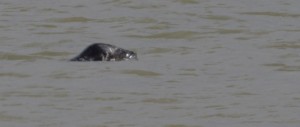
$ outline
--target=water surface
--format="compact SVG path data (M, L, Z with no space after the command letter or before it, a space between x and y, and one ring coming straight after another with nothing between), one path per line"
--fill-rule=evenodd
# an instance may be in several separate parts
M154 0L150 1L142 0L47 0L1 0L0 6L0 125L10 127L164 127L242 127L246 126L281 127L298 127L300 123L299 119L300 101L300 77L299 35L300 1L294 0L197 0ZM96 42L108 43L138 52L139 61L105 62L71 62L67 60L79 54L86 46Z

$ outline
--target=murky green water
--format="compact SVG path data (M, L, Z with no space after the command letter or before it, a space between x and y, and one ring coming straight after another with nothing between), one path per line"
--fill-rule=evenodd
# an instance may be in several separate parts
M11 127L246 127L298 127L300 123L300 78L299 33L300 1L294 0L166 0L84 0L28 0L24 1L14 0L1 0L0 6L0 126ZM74 57L90 44L97 42L109 43L138 52L139 61L105 62L69 62L68 59Z

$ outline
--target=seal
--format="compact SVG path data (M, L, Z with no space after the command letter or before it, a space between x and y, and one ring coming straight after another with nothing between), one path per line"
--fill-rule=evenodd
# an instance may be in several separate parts
M110 44L100 43L95 43L90 45L77 56L69 60L72 61L114 61L131 60L138 60L137 55L135 52L121 48L118 47Z

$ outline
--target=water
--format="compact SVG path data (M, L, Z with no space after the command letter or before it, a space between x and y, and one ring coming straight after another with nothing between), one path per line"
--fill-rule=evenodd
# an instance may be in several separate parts
M299 35L300 1L296 0L190 0L154 0L150 1L140 0L30 0L23 1L15 0L1 0L0 6L0 125L8 127L251 127L255 126L272 127L298 127L300 123L299 117L300 101L300 77ZM105 62L69 62L68 59L74 57L90 44L97 42L109 43L127 49L133 50L138 53L139 61Z

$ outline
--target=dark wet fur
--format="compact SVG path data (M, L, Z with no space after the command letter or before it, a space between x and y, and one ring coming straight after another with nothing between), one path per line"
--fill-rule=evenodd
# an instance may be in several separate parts
M135 52L127 50L117 47L113 45L101 43L96 43L89 46L81 53L77 56L71 59L70 61L114 61L131 60L137 60L137 56Z

